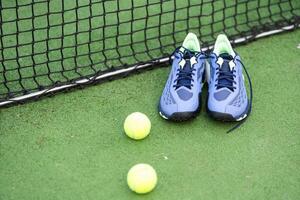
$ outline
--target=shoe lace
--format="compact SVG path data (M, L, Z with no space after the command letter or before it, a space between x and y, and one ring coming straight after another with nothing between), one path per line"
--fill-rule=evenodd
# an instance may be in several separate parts
M194 75L194 71L196 71L197 70L192 67L191 66L190 61L186 61L186 62L185 66L181 69L182 68L178 69L176 74L177 78L174 81L175 84L172 86L177 88L176 89L183 86L189 88L190 90L192 86L193 88L193 81L192 76Z
M234 81L235 76L236 77L235 73L236 71L233 67L232 71L229 66L229 62L233 59L232 56L225 56L227 57L222 56L221 54L222 59L224 57L224 59L223 64L218 68L217 69L216 75L217 75L215 87L217 87L217 89L226 88L227 88L232 91L233 91L237 88L233 85L236 84L236 81Z
M185 60L185 62L184 66L177 69L176 77L178 77L174 80L174 84L173 87L177 88L176 89L183 86L190 89L193 87L193 83L194 81L192 77L192 76L196 74L194 72L197 70L191 65L190 58L191 58L197 54L196 52L193 52L183 47L179 47L177 48L176 48L172 55L174 55L178 60L179 56L178 58L175 53L176 53L181 50L179 49L184 49L183 52L183 58L181 58ZM170 58L170 61L172 61L172 58Z
M247 117L242 120L229 130L226 132L229 133L241 126L246 120L249 116L252 110L252 101L253 97L252 84L250 76L246 68L242 62L240 61L242 60L237 59L237 60L242 66L247 76L248 81L249 85L250 98L249 101L249 108L247 113Z

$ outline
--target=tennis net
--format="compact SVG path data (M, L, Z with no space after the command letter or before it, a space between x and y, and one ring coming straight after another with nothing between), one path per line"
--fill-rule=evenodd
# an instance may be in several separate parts
M35 98L61 90L81 85L86 85L127 75L146 68L153 68L168 61L168 56L182 41L188 32L193 32L197 34L201 43L203 50L209 50L217 35L222 32L228 35L233 44L246 43L260 37L298 28L300 21L300 0L217 0L172 0L126 0L122 1L114 0L75 0L71 1L53 0L0 0L0 106L23 101L31 98Z

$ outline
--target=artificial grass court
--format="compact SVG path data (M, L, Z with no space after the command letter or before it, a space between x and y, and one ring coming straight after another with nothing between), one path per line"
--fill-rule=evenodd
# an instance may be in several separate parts
M58 95L52 98L45 98L37 102L33 102L0 110L0 199L112 199L116 200L137 199L185 199L300 199L300 106L299 76L300 72L300 51L297 47L300 42L300 30L262 39L236 49L240 54L252 78L254 96L252 114L240 128L229 134L224 133L235 124L217 122L208 117L204 108L196 119L185 123L172 123L164 120L157 114L157 104L169 72L169 68L160 68L126 78ZM158 172L158 185L154 191L146 195L137 195L129 190L126 184L126 174L131 166L140 162L150 163ZM152 129L149 137L141 141L132 141L123 132L123 121L127 115L136 111L147 113L152 123Z

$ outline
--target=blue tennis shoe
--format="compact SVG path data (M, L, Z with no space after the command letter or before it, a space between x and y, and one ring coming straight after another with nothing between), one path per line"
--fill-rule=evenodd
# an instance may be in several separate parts
M190 119L194 117L199 113L201 106L201 92L203 84L203 78L205 66L205 56L202 52L201 54L200 45L196 35L190 32L186 37L181 47L178 48L174 51L173 56L171 72L170 73L161 97L159 103L159 113L163 118L175 121L184 121Z
M208 85L209 86L207 104L207 111L209 115L218 120L227 121L240 121L244 119L249 115L251 111L252 97L252 90L251 81L247 71L242 63L241 59L237 53L233 50L231 45L229 41L225 35L221 34L218 37L215 43L213 52L210 56L209 65L206 66L206 70ZM243 68L247 75L249 81L250 91L250 99L248 99L244 81L243 72Z

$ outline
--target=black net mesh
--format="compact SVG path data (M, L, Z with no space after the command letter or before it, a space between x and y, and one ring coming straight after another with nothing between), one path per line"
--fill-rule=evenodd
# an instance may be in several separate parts
M155 0L70 0L66 1L58 0L0 0L0 102L16 97L59 86L74 83L80 79L97 75L104 75L116 70L125 69L137 64L149 63L155 65L157 60L168 55L176 46L180 45L187 32L193 32L197 34L203 48L211 45L219 33L224 32L232 39L247 37L246 43L260 33L292 25L298 28L300 12L300 0L294 0L194 0L167 1ZM92 77L88 83L95 82Z

